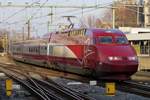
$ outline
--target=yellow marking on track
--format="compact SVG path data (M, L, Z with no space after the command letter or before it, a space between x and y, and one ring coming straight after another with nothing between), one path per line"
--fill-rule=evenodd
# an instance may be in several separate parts
M7 96L11 96L12 94L12 87L13 81L11 79L7 79L6 82L6 94Z
M106 83L106 95L109 96L115 96L116 91L115 84L116 83L112 82L110 83Z

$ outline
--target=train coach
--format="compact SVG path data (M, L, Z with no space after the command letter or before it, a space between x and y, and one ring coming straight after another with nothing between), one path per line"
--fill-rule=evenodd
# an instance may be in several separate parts
M45 67L64 71L74 73L93 76L99 79L123 80L131 79L130 78L130 76L136 72L138 67L138 61L135 50L133 48L129 43L126 37L121 31L114 29L71 29L73 30L69 30L61 32L54 32L47 34L43 36L43 40L48 41L46 42L42 42L36 41L38 42L27 41L15 43L12 44L11 49L11 54L14 59L20 61L33 64L39 65Z

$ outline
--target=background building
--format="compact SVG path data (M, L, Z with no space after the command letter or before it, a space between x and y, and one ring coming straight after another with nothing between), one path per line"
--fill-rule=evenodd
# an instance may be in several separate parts
M145 27L150 27L150 0L144 0L144 16L145 22L144 20Z

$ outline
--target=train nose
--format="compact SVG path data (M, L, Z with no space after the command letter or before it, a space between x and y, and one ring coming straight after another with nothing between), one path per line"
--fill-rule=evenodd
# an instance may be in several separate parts
M99 52L99 57L102 62L110 62L121 61L119 62L123 61L136 62L138 61L135 51L131 48L132 47L128 45L124 46L115 46L111 45L113 46L102 46L97 49L101 52Z
M130 73L130 75L136 72L138 67L138 60L137 56L107 56L103 62L100 62L97 68L103 72L105 73L105 72L120 73L124 73L122 74L126 73Z
M97 76L99 73L102 77L103 75L104 80L105 79L109 78L108 79L111 77L112 79L116 79L114 78L118 79L123 80L127 79L133 74L137 71L138 67L138 60L136 56L123 57L121 56L108 56L104 62L100 62L98 66L97 67L96 72L97 70Z

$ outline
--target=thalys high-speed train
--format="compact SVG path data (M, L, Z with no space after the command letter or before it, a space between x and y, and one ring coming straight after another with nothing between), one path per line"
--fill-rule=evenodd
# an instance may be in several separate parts
M138 67L138 61L135 50L133 48L129 43L126 37L121 31L114 29L71 29L73 30L69 30L61 32L54 32L44 35L42 41L25 41L23 42L13 43L11 47L11 54L14 59L20 61L33 64L39 65L41 66L64 71L69 72L85 75L95 76L96 78L103 79L125 80L130 79L130 76L136 72ZM41 42L43 41L47 41L45 42Z

